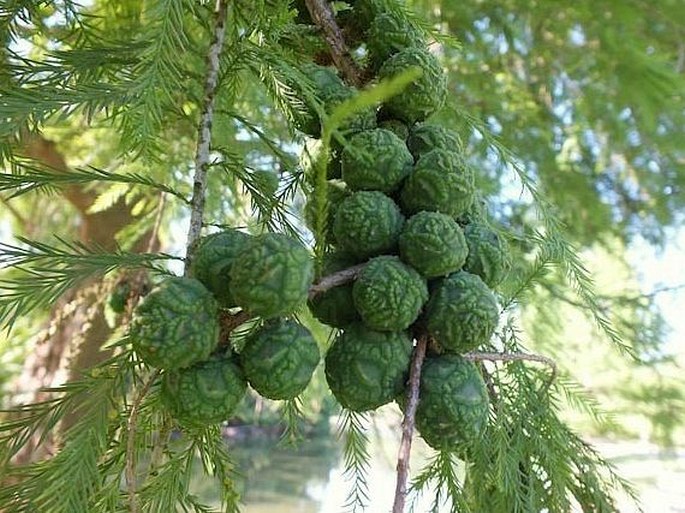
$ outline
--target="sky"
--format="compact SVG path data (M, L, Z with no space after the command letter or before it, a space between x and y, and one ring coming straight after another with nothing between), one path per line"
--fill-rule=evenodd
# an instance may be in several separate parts
M685 345L682 343L685 337L685 227L668 228L668 242L663 251L659 251L644 241L638 241L631 246L628 256L629 262L636 269L643 293L648 293L662 288L683 286L681 288L661 293L655 296L655 301L662 313L670 329L664 349L668 353L685 355Z

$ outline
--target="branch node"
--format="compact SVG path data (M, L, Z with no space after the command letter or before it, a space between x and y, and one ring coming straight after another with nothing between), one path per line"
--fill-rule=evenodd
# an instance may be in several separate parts
M361 271L367 264L362 263L324 277L318 282L310 287L308 294L308 299L313 299L318 295L328 290L352 281L356 279ZM228 340L230 333L238 327L252 318L251 314L245 310L241 310L236 313L232 313L225 311L220 312L220 324L221 328L220 337L220 345L224 346L228 344Z

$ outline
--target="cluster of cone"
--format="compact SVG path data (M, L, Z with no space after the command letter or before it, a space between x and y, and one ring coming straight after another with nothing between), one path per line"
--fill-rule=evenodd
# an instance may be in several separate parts
M434 342L424 364L416 422L422 437L433 447L454 450L479 436L487 422L488 399L484 382L477 368L459 356L489 342L497 325L500 310L491 288L502 282L508 266L504 243L479 212L474 172L465 162L460 138L456 132L424 120L443 106L447 89L445 75L419 33L398 12L383 9L383 3L356 2L353 9L371 10L371 21L361 38L367 57L367 66L379 79L390 78L416 65L424 72L414 83L373 111L360 114L342 130L345 137L333 147L332 163L328 169L328 221L322 234L331 249L324 257L321 274L329 274L359 263L366 263L355 282L331 289L309 301L311 311L322 322L340 330L325 356L325 374L330 390L344 407L354 411L367 411L396 400L403 407L414 338L425 332ZM339 103L330 90L344 86L333 69L308 65L325 112ZM305 211L308 224L316 226L316 201L313 197ZM309 134L315 137L321 130L311 130Z
M334 150L328 178L328 217L323 236L329 248L321 267L324 276L364 262L356 281L324 291L308 302L314 317L340 331L325 355L325 373L329 388L343 406L354 411L367 411L396 400L403 407L414 338L426 333L433 342L423 366L416 425L423 438L433 447L452 450L467 446L481 433L487 421L488 397L479 369L459 356L489 342L498 323L498 303L492 291L504 278L508 268L507 250L498 232L488 223L478 201L473 170L466 164L459 136L451 130L424 120L443 106L448 87L436 57L429 52L422 37L398 12L388 11L372 0L355 3L370 23L361 33L369 68L380 78L392 77L416 65L424 71L421 77L378 109L358 113L346 124ZM134 348L143 361L162 370L162 400L180 422L190 425L217 422L229 418L245 393L247 383L266 399L291 399L305 389L320 358L318 346L308 329L290 318L306 299L315 274L310 252L293 238L273 232L253 237L237 230L227 230L202 238L193 256L189 277L166 277L137 307L129 332ZM307 108L296 120L296 126L313 137L320 136L320 115L355 92L331 68L306 64L311 87L304 97ZM258 320L236 355L220 328L221 311L237 307ZM305 207L305 219L313 224L317 208Z
M193 257L189 277L168 277L152 290L137 307L130 328L132 344L140 358L149 365L163 370L161 392L163 402L177 420L186 425L204 425L229 419L245 394L247 383L262 396L271 399L292 399L304 390L320 360L319 348L312 334L300 323L286 317L296 311L304 302L313 278L313 264L308 250L293 238L273 232L253 237L237 230L225 230L202 239ZM238 306L260 322L245 339L240 354L235 354L220 327L220 310L227 310Z

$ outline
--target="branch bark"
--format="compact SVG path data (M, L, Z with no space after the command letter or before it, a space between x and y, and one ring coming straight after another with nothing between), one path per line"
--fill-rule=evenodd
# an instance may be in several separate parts
M187 276L190 265L192 254L199 239L202 227L207 183L207 174L209 166L211 135L214 113L214 107L220 64L220 57L225 36L227 4L226 0L219 0L216 5L214 34L207 56L207 70L205 78L202 112L198 129L198 138L194 162L195 168L190 223L186 245L187 249L185 271Z
M352 281L356 279L361 271L367 264L362 263L324 277L315 284L310 287L308 294L308 299L313 299L318 295L328 290ZM251 314L245 310L241 310L236 313L221 312L220 319L221 332L220 337L220 345L224 345L228 344L228 337L233 330L252 318Z
M332 288L339 286L356 279L361 271L367 264L363 263L324 277L318 282L310 287L308 295L308 299L313 299L318 295Z
M305 0L305 3L314 22L322 31L324 39L329 47L333 61L348 82L358 87L363 85L362 74L352 58L343 36L342 30L337 23L330 5L326 0Z
M392 513L404 513L407 491L407 484L409 473L409 464L412 440L415 423L415 416L419 398L419 394L421 371L426 352L428 336L424 334L419 337L412 356L407 397L407 403L402 424L402 435L397 462L397 478Z

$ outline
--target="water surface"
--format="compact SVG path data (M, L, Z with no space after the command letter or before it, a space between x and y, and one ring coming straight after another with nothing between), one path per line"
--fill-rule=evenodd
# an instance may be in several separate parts
M240 473L238 486L243 499L242 513L338 513L345 510L344 505L351 486L344 473L340 444L333 436L320 435L313 439L303 441L296 447L280 444L277 438L256 439L229 443ZM620 474L632 481L641 492L646 513L685 513L685 450L662 453L655 446L635 443L598 442L597 447L617 468ZM390 511L395 483L395 458L397 450L397 437L387 433L378 433L370 448L371 460L368 476L370 502L366 510L370 513ZM216 504L216 482L198 475L193 487L206 502ZM429 451L418 439L411 469L418 470ZM416 513L428 512L431 497L425 497L417 503ZM619 501L621 513L637 513L638 509L623 499Z

